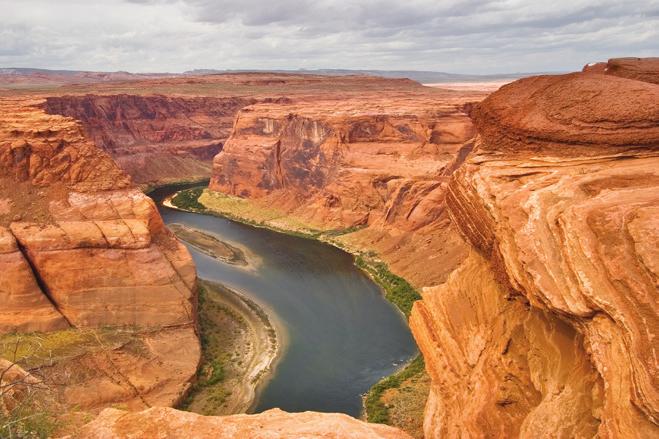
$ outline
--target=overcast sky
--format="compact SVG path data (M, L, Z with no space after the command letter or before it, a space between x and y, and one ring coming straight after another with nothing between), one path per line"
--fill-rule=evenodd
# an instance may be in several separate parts
M444 71L456 73L487 73L561 71L580 69L583 64L620 56L659 56L659 0L339 0L12 0L0 0L0 67L31 67L107 71L124 70L136 72L178 72L198 68L237 69L260 69L335 68Z

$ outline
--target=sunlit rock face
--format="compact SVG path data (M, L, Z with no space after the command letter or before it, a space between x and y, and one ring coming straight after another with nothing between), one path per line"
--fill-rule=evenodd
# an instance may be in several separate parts
M597 73L610 75L652 83L659 84L659 57L651 58L630 58L619 58L611 59L607 62L593 63L586 65L583 70L586 73Z
M204 416L167 408L153 408L142 412L130 413L114 409L107 409L96 419L82 428L74 437L81 439L108 439L118 437L130 437L135 439L161 437L184 439L194 437L231 439L236 438L268 439L272 438L347 439L407 439L411 437L399 430L385 425L366 423L342 414L308 412L300 413L288 413L277 409L273 409L256 415L236 415L220 417Z
M477 106L473 113L478 133L473 154L453 176L446 198L451 218L472 247L470 256L443 286L425 289L422 302L416 304L410 322L434 381L426 412L426 436L494 435L536 437L550 433L559 436L651 437L657 435L657 308L659 171L659 85L599 73L526 78L504 87Z
M1 99L0 104L0 278L0 333L61 330L68 328L128 327L152 331L138 336L145 347L140 355L119 344L54 365L48 370L56 375L60 372L67 385L62 398L83 410L116 403L142 408L152 404L174 404L186 390L195 372L200 353L195 331L195 268L187 249L165 228L153 201L133 186L129 178L106 154L87 139L79 123L70 118L46 114L42 109L43 101L27 99Z
M35 281L42 293L70 324L77 326L95 326L108 324L153 326L192 323L193 289L195 277L194 267L187 251L165 228L152 200L132 187L129 179L108 156L85 138L78 123L69 118L47 115L34 102L4 101L2 105L1 159L3 164L3 196L9 206L3 217L5 254L13 255L18 249L31 267L18 262L14 271L23 278L22 282L7 282L8 295L15 297L21 292L9 291L10 285L24 285L26 291L34 291ZM3 312L11 313L12 309L3 306ZM19 260L19 255L6 257Z
M212 158L221 150L224 142L230 134L234 117L239 109L256 101L250 98L228 97L176 97L160 95L133 95L124 93L109 95L84 95L52 96L45 99L44 108L49 113L72 117L80 121L90 139L99 147L108 152L121 168L127 172L137 184L160 184L172 181L206 178L210 175Z
M42 292L27 261L17 245L14 237L8 229L0 227L0 273L0 300L3 305L0 311L0 332L17 331L45 331L68 328L69 324Z

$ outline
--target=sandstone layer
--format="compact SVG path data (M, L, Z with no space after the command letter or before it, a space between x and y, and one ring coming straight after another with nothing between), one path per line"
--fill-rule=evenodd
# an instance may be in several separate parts
M414 258L435 258L440 253L450 252L452 256L464 255L465 248L450 222L443 203L449 177L473 147L468 141L475 133L467 113L471 103L483 97L482 93L463 93L438 90L433 94L416 94L381 96L370 95L338 101L329 98L283 104L256 104L239 111L232 134L223 150L214 160L210 190L254 200L261 206L275 208L313 228L341 232L360 230L344 241L351 246L373 249L389 256L388 261L409 279L420 285L443 279L451 267L442 272L419 269ZM442 235L445 243L428 237Z
M411 90L418 92L421 86L413 81L360 76L330 77L310 75L244 73L201 76L151 75L140 81L127 81L131 76L114 75L108 81L82 81L78 84L63 84L56 92L48 94L38 89L31 91L28 86L22 93L46 96L44 107L48 113L74 117L82 123L89 138L111 155L122 169L132 176L134 181L142 186L155 185L177 181L206 179L211 176L211 160L221 149L231 131L236 112L245 106L256 102L273 103L287 102L293 98L305 100L331 95L336 99L351 95L360 96L364 93Z
M255 415L237 415L222 417L207 417L166 408L153 408L142 412L130 413L114 409L106 409L93 421L82 428L74 437L81 439L111 439L119 437L144 438L166 437L171 439L206 438L296 439L300 438L353 439L404 439L410 437L399 430L384 425L368 424L342 414L318 413L311 412L297 413L287 413L278 409L274 409Z
M89 366L90 373L81 374L84 356L66 358L52 369L69 369L65 400L85 409L96 405L87 398L102 399L107 404L129 402L132 397L146 402L140 408L149 406L149 399L162 404L173 404L181 397L195 372L199 357L199 345L194 331L195 315L195 267L187 250L165 227L153 202L133 186L130 180L108 155L87 139L80 124L71 118L45 114L42 99L1 99L0 102L0 225L0 333L62 330L66 328L128 327L151 331L135 337L147 345L142 356L123 352L122 344L104 350L102 355L119 356L113 361L105 357L89 361L102 363L103 367ZM189 354L179 360L174 347L182 342ZM85 397L75 391L75 379L86 385ZM118 391L112 392L102 383L108 380ZM105 390L98 393L88 390L95 387Z
M45 108L48 113L72 117L81 122L88 136L98 146L108 152L122 169L132 176L137 184L158 184L175 181L209 178L212 159L221 149L231 130L236 111L255 100L242 98L184 97L175 97L159 95L145 96L123 94L113 95L90 95L51 96L46 99Z
M423 289L423 300L415 304L410 323L433 381L425 418L426 437L517 437L653 437L658 435L657 329L659 110L656 59L617 59L585 69L585 73L528 78L503 87L477 106L484 93L422 88L408 81L386 81L373 78L332 79L289 75L220 75L190 79L164 78L151 81L140 94L134 82L68 87L66 99L51 100L53 106L83 120L86 129L72 119L44 113L49 104L40 98L2 99L0 133L1 176L0 223L0 300L11 305L0 310L0 330L40 330L113 324L151 326L163 344L142 335L148 353L122 341L60 366L61 377L78 366L89 372L71 391L72 398L82 398L106 375L98 400L84 402L97 410L116 401L128 401L131 409L174 402L194 370L188 358L198 358L198 347L190 325L194 317L194 269L187 254L163 226L152 203L138 192L111 159L84 137L86 132L129 168L131 153L194 156L197 146L208 149L220 142L227 124L215 127L210 111L186 126L187 109L198 97L256 99L238 111L231 135L213 163L212 190L250 199L254 208L274 209L310 228L336 232L338 241L361 251L375 251L397 273ZM109 411L85 429L86 434L157 433L192 423L218 434L228 425L249 430L285 422L280 434L341 430L339 423L313 424L321 415L311 414L307 431L302 416L269 412L267 424L254 417L238 417L241 424L154 409L137 414ZM147 378L176 369L171 385ZM174 88L182 98L163 104L158 96ZM191 349L178 363L174 347L183 343ZM137 363L149 373L130 375ZM26 309L34 310L36 318L25 319Z
M659 176L659 87L655 84L603 75L571 75L523 79L503 88L478 105L473 114L479 134L474 153L454 175L446 198L451 217L475 250L443 286L424 289L423 301L416 304L410 321L434 382L426 418L426 436L485 435L536 437L553 431L558 436L651 437L659 434L657 411L657 288Z
M611 59L607 62L589 64L582 70L586 73L596 73L605 74L657 84L659 84L659 57L651 58L633 58L617 58Z

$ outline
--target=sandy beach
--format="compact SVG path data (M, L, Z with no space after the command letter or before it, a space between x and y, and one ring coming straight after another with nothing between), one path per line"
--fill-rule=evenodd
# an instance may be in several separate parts
M182 406L187 410L207 415L246 413L254 404L258 391L273 373L278 359L283 351L283 331L260 305L243 295L220 284L200 279L200 324L203 352L203 356L197 383L189 396Z

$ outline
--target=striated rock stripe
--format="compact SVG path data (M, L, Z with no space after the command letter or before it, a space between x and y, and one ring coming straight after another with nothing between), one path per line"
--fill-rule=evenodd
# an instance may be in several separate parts
M658 435L657 336L658 325L657 288L659 177L659 85L604 75L569 75L523 79L500 89L472 111L479 132L473 156L453 175L446 202L454 222L478 253L473 253L443 286L424 290L422 302L416 304L410 321L434 381L425 428L427 437L460 435L465 427L473 436L490 435L537 437L550 432L571 437L652 437Z

